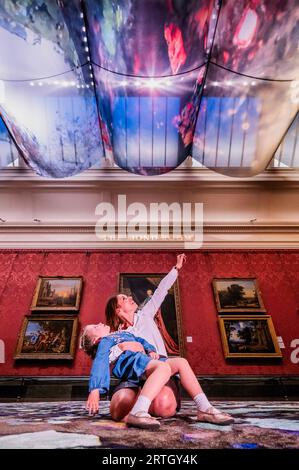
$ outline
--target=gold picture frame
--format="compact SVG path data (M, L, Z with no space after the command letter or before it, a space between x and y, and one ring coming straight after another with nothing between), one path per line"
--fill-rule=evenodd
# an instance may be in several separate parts
M49 360L70 360L74 359L78 326L78 317L75 315L26 315L23 320L18 339L15 352L14 359Z
M246 315L236 316L220 315L218 318L223 349L225 359L236 358L282 358L282 356L278 343L272 319L269 315Z
M169 357L185 356L185 350L183 338L180 301L178 280L177 279L169 290L161 306L157 313L155 320L163 338L167 353ZM154 292L160 282L166 275L158 273L119 273L119 292L132 296L136 303L140 306L149 300L149 291Z
M80 310L79 309L82 294L83 280L82 276L40 276L39 275L32 302L31 311L57 311L59 312L64 311L76 312Z
M238 314L243 313L261 313L266 312L265 308L259 287L258 282L256 278L214 278L212 282L215 300L218 313L225 314L230 314L234 313Z

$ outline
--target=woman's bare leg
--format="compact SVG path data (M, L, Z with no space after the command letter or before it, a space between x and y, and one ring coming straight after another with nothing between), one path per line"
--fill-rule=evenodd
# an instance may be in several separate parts
M110 402L110 413L113 420L126 422L127 416L133 407L140 393L140 388L138 389L125 388L116 392L113 395ZM169 418L175 415L178 404L176 397L172 389L166 385L161 390L151 404L149 411L150 414L157 417L165 418Z
M139 393L140 388L123 388L114 393L111 399L110 406L110 413L113 420L118 421L122 421L126 422L126 418L129 412L130 412L136 401Z
M153 400L149 409L149 413L153 416L164 418L169 418L175 415L178 406L177 399L174 392L170 386L165 385L158 394L154 400Z

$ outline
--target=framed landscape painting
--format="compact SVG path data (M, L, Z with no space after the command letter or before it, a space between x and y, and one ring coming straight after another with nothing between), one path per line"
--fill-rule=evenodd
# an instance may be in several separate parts
M163 339L168 356L184 356L184 350L181 323L181 319L179 295L178 280L169 290L160 308L157 312L154 319ZM150 301L161 280L165 277L165 274L131 274L121 273L119 277L119 291L124 294L131 296L140 308Z
M45 277L39 276L34 295L31 309L41 311L79 311L83 281L82 277Z
M16 359L72 359L74 358L78 325L78 317L74 315L68 315L62 316L54 315L48 316L26 315L23 320L17 343L16 350L14 357Z
M218 313L225 314L238 313L259 313L266 312L256 278L215 278L213 281L213 289Z
M282 356L278 343L271 317L267 315L262 315L258 316L254 315L238 316L226 316L219 315L219 322L222 344L225 358L282 358Z

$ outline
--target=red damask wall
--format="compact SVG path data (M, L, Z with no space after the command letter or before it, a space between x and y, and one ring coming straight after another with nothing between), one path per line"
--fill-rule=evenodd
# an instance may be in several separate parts
M201 251L189 253L187 262L180 274L179 281L184 337L192 335L193 343L185 343L187 357L198 375L294 375L298 373L299 364L295 364L294 358L299 357L294 348L294 339L299 338L299 251ZM117 290L118 272L147 273L153 272L166 273L175 263L177 253L161 251L150 252L80 251L3 251L0 254L0 337L5 343L5 363L0 365L0 376L54 376L61 375L74 376L89 375L90 361L81 350L77 350L75 360L68 364L62 363L50 364L46 361L31 363L24 361L15 364L13 357L18 334L24 315L30 313L31 302L38 275L56 275L71 276L84 275L84 288L79 317L81 325L104 320L104 309L106 299ZM282 351L284 359L280 362L263 361L228 363L224 361L211 282L213 277L257 277L267 311L272 317L277 335L282 337L286 347Z

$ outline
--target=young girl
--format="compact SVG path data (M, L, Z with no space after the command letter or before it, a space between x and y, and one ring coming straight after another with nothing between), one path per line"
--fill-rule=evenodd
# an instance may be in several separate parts
M211 406L206 398L207 403L203 404L202 400L203 392L187 360L183 358L159 358L155 348L144 339L124 331L110 334L110 327L101 323L96 325L86 325L81 337L81 346L89 355L94 356L96 348L97 350L91 372L89 387L90 392L86 406L90 414L98 413L99 407L100 393L105 393L109 390L110 378L109 357L112 347L118 346L121 352L114 362L112 370L113 375L121 379L125 378L138 383L141 376L145 373L146 379L140 394L127 419L127 424L140 428L155 429L160 427L159 420L149 415L148 411L151 403L173 374L179 374L183 387L193 399L197 407L197 420L203 420L202 408L208 404ZM143 346L144 352L122 351L122 345L126 342L137 342ZM227 424L234 422L230 416L213 409L213 414L218 415L218 424Z

